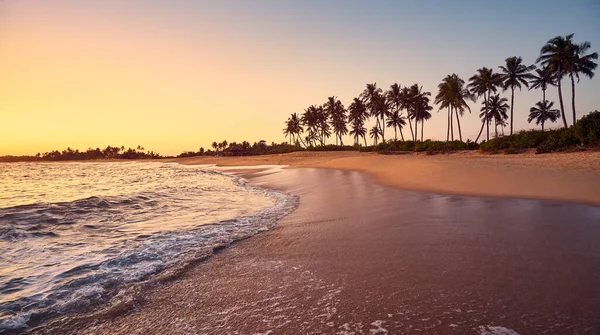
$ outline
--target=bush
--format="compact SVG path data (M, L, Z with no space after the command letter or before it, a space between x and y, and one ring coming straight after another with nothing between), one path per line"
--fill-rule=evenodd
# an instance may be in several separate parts
M579 143L578 139L574 135L572 129L566 128L550 131L549 131L546 139L541 143L537 146L536 151L537 154L553 152L564 150L578 145Z
M574 135L582 144L587 145L600 145L600 112L596 110L583 117L577 121L573 128Z

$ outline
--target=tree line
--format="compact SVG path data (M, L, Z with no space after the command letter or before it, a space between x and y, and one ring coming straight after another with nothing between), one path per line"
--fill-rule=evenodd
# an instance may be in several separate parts
M6 156L0 157L0 161L4 162L21 161L55 161L78 160L91 160L114 159L150 159L165 158L154 151L146 151L143 147L138 145L137 148L126 148L123 146L110 146L110 145L103 149L97 148L90 148L85 151L81 151L77 149L74 150L69 147L61 151L55 150L43 153L38 153L34 156Z
M449 75L442 79L433 102L441 110L447 110L447 132L446 141L454 141L455 118L459 141L463 141L460 120L466 112L472 112L467 102L476 102L481 98L483 102L479 115L481 125L476 144L486 128L486 141L490 141L490 125L494 127L495 138L504 134L504 128L508 125L512 136L516 89L521 90L523 86L529 89L541 89L543 98L529 109L528 122L535 121L544 131L546 122L555 122L562 117L564 128L568 127L563 98L561 81L565 78L571 79L571 90L572 126L577 121L575 89L582 76L593 78L599 56L596 52L588 53L591 46L590 42L577 43L573 40L574 34L551 38L541 49L535 64L525 65L521 57L508 57L497 73L492 68L482 67L469 80L468 84L456 74ZM431 92L424 91L418 83L404 87L394 82L386 92L373 83L367 85L363 92L353 99L347 109L336 96L330 96L324 104L308 106L301 115L294 113L287 119L283 132L290 143L307 148L325 145L328 138L334 135L336 144L343 145L343 136L350 134L356 147L362 142L367 146L367 134L373 141L373 145L377 145L380 139L385 142L385 129L391 127L394 131L394 140L405 140L404 131L407 124L410 131L410 141L423 141L424 123L432 117ZM557 86L560 109L554 109L554 102L546 100L546 90L552 86ZM499 96L498 90L510 91L510 105L507 98ZM370 117L376 121L371 129L367 130L365 124Z

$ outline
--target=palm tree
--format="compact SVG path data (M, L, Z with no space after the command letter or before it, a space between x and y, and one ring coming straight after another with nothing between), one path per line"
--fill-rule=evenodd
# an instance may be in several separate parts
M552 72L549 68L544 68L540 69L536 69L536 75L532 75L530 81L530 85L529 90L541 88L543 95L542 101L546 101L546 97L545 93L549 85L550 86L556 86L556 82L555 77Z
M547 120L554 122L560 117L560 111L557 109L552 109L554 103L546 100L536 102L536 105L530 108L530 114L529 112L528 122L530 123L534 120L536 120L536 125L541 124L542 131L544 131L544 125Z
M364 123L368 116L367 109L362 100L355 97L352 103L347 110L349 111L348 120L350 122L352 129L349 133L354 136L355 141L355 145L358 145L358 141L359 137L363 137L366 147L366 134L367 130L364 126Z
M405 86L405 87L402 88L401 93L400 104L401 102L401 109L403 109L407 111L407 118L411 135L412 140L415 141L415 133L413 132L412 121L411 121L413 117L412 114L413 114L411 108L412 103L412 99L411 88Z
M340 100L333 96L328 98L328 100L323 106L325 110L331 117L331 122L334 132L336 135L336 146L338 137L342 146L343 146L343 141L342 136L347 134L348 130L346 126L346 110Z
M322 146L324 146L327 138L331 137L331 128L328 121L330 117L330 114L325 110L323 106L318 106L316 109L316 113L318 121L317 123L319 131L320 131L320 141Z
M462 135L459 116L464 115L464 111L467 110L471 112L470 108L465 100L473 100L473 98L469 91L464 87L465 81L455 74L453 74L445 77L438 86L439 91L434 100L434 104L440 104L440 110L444 108L448 108L448 118L447 141L450 139L454 140L453 131L453 121L452 117L455 111L456 113L456 118L459 134L460 141L462 141Z
M487 124L493 120L495 121L495 137L498 137L497 125L504 125L508 117L507 110L508 112L509 105L507 104L508 100L496 94L491 96L488 100L487 107L483 107L481 110L480 118L484 119L484 122L487 118Z
M403 141L405 140L404 139L402 135L402 129L406 124L406 120L405 118L398 109L396 109L388 115L387 124L385 124L389 127L392 127L394 130L394 140L397 141L397 129L399 129Z
M418 133L417 131L418 127L418 122L421 121L421 142L423 139L423 133L424 121L431 118L431 114L429 113L433 108L429 104L430 98L429 100L430 92L422 92L422 86L415 84L410 87L409 99L410 101L409 115L409 119L412 118L415 120L415 137L414 139L416 142Z
M216 141L211 144L213 145L211 145L214 150L217 151L219 147L219 145Z
M495 93L502 82L500 75L492 72L494 70L484 67L477 70L477 74L473 76L469 79L470 83L467 85L472 95L477 98L483 96L484 100L484 106L486 113L487 111L488 98L492 92ZM483 130L483 126L485 125L487 134L486 139L489 140L489 122L484 122L490 119L486 116L483 120L481 129L475 141L477 142Z
M298 141L302 141L300 134L302 133L303 129L300 123L300 119L298 117L297 113L293 113L288 119L285 123L286 126L283 131L285 135L290 137L290 144L297 144Z
M452 110L451 106L453 97L453 89L451 85L451 75L446 76L438 86L438 92L434 100L434 104L440 105L438 112L444 108L448 108L448 115L447 138L448 142L450 138L450 134L452 131L452 140L454 140L453 136L452 117Z
M403 123L401 124L398 123L395 127L394 125L395 137L396 141L397 139L396 130L396 126L400 129L400 133L402 141L404 141L403 133L402 130L402 126L406 125L406 118L402 116L401 110L403 106L403 94L400 85L395 83L390 86L390 89L386 93L386 95L390 104L393 109L392 116L395 119L401 119ZM391 126L388 119L387 127Z
M374 145L377 145L378 143L379 136L381 135L381 131L379 129L378 125L374 125L369 132L370 137L374 140Z
M521 89L522 85L528 88L528 80L533 77L529 72L535 69L535 65L526 66L522 64L522 57L510 57L505 60L507 66L499 66L503 73L501 75L502 83L502 87L504 91L511 89L510 121L510 135L513 135L513 126L514 94L515 88Z
M382 93L382 88L377 88L376 83L371 84L367 84L365 90L361 93L360 98L362 99L370 113L370 115L376 117L376 125L380 128L379 120L377 116L377 106L379 97ZM382 132L383 135L383 129Z
M560 109L563 122L565 128L568 127L565 114L562 93L561 81L565 74L570 63L573 63L574 54L574 45L572 41L573 33L564 37L562 36L558 36L551 39L541 48L540 55L536 61L536 63L540 63L544 68L548 68L553 74L556 79L558 90Z
M592 79L594 75L594 71L598 64L592 60L598 59L598 53L585 54L591 46L590 42L587 41L583 43L575 45L573 49L573 55L572 62L567 67L570 76L572 88L572 101L573 123L574 125L576 121L575 94L575 84L574 77L576 77L578 83L580 79L579 74L582 74Z
M308 133L306 137L306 143L310 146L314 146L316 141L319 139L319 112L316 106L312 105L305 110L301 118L301 123L305 126Z

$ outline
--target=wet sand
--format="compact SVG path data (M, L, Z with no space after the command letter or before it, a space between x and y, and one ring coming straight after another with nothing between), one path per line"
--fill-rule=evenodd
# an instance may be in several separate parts
M117 334L347 334L389 333L396 334L487 334L596 334L600 331L600 207L551 201L469 197L405 191L376 183L374 179L360 172L308 168L282 170L276 173L254 176L247 170L239 172L251 177L252 184L284 190L300 196L299 208L280 222L273 230L239 242L192 268L180 277L147 290L135 301L134 308L108 316L100 316L79 322L62 320L38 333Z

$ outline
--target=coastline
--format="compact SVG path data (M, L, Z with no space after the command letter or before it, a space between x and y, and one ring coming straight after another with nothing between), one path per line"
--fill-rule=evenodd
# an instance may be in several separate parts
M553 200L580 203L600 206L600 152L582 152L545 154L491 155L472 152L463 152L445 155L435 155L431 156L414 154L398 155L382 155L374 153L342 152L297 152L288 154L261 156L231 157L198 157L171 159L164 161L190 165L214 164L221 167L235 166L282 165L292 168L322 168L347 170L364 172L370 175L380 184L407 190L420 191L452 195Z
M344 334L384 333L477 334L521 334L574 332L600 328L600 278L598 237L600 229L592 220L600 214L599 207L549 201L451 196L401 190L376 183L373 177L361 172L333 169L292 168L273 173L263 170L259 173L244 169L223 170L249 178L250 185L285 191L301 197L298 209L280 221L273 229L218 251L212 257L190 268L179 277L147 289L129 307L112 314L72 320L64 319L40 329L33 330L33 334L62 333L66 334L225 333L255 334L331 333Z

